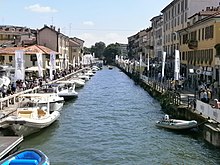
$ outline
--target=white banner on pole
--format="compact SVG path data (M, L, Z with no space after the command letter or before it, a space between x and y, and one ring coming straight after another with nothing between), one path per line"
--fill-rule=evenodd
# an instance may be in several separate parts
M166 52L163 52L162 66L162 79L164 76L165 64L166 56Z
M180 65L180 55L179 50L175 50L175 63L174 74L174 78L175 80L179 80Z
M36 53L38 65L38 71L39 77L43 77L43 64L42 57L42 53Z
M25 74L24 63L23 54L24 56L24 51L22 50L19 50L15 51L15 81L20 80L24 80L25 78Z
M75 69L76 63L76 57L74 55L73 60L73 66Z
M53 72L56 68L55 69L56 65L56 59L55 54L56 53L52 52L50 54L50 78L52 81L54 77Z

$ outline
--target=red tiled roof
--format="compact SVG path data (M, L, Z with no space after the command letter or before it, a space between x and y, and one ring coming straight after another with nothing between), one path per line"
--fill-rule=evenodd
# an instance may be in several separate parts
M33 46L23 47L10 47L0 48L0 54L3 55L14 55L16 50L22 50L26 53L25 54L33 55L32 54L40 53L45 54L50 54L51 52L55 52L55 54L59 54L59 53L52 50L44 46L36 45L31 45Z

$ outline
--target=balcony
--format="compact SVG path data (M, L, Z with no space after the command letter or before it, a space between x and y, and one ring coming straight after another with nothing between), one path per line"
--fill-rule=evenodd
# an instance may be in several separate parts
M198 46L198 41L196 40L190 40L189 39L188 44L189 49L196 49Z

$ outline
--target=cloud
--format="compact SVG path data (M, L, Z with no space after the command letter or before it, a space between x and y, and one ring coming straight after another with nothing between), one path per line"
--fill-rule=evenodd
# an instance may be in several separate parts
M33 12L44 13L53 13L58 11L55 9L50 8L52 7L44 6L40 6L39 4L35 4L33 5L32 5L25 7L25 9Z
M90 21L85 21L84 20L83 25L93 26L94 24L94 22Z

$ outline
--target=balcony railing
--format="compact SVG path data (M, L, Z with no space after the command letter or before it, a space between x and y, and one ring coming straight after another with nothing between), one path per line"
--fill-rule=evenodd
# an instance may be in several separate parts
M196 49L198 46L198 41L196 40L190 40L189 39L188 44L189 49Z

